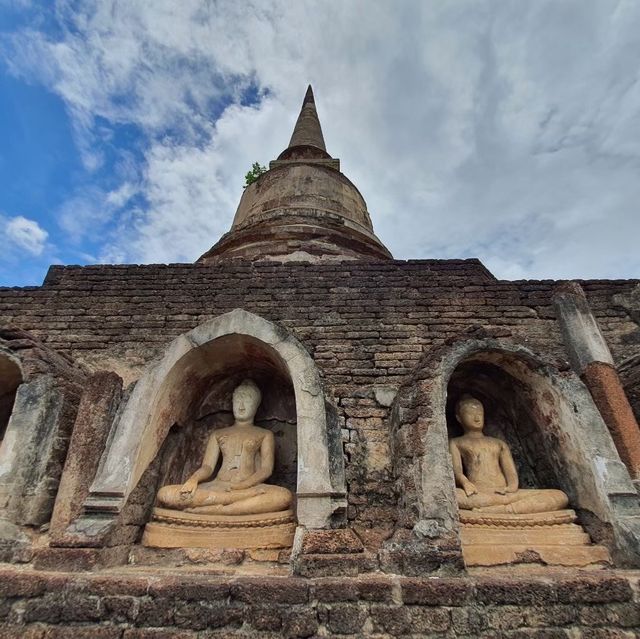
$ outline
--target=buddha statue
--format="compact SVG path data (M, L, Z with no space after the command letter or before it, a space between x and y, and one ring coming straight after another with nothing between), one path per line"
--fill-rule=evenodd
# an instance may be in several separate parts
M466 394L457 403L455 413L457 419L464 431L464 435L450 440L450 448L456 485L457 502L460 509L467 511L478 511L484 513L505 513L517 515L544 513L565 509L568 504L568 497L563 491L552 489L520 489L516 467L508 445L502 440L484 435L484 407L480 401Z
M252 380L244 380L233 392L233 414L236 422L230 427L214 430L209 438L201 465L182 485L166 485L158 491L157 499L163 508L205 515L239 516L281 512L287 510L292 505L292 494L287 488L263 483L272 475L275 458L275 441L272 431L254 425L253 421L261 400L261 392ZM221 466L215 478L211 479L220 456L222 456Z

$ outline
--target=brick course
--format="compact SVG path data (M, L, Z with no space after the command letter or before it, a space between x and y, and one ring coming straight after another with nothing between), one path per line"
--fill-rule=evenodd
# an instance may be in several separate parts
M230 577L211 575L105 574L73 575L4 567L0 571L0 637L116 637L121 638L238 636L253 637L365 636L430 637L634 637L640 624L639 575L635 572L605 572L563 571L544 576L483 576L431 579L395 577L387 575L310 579L283 577Z

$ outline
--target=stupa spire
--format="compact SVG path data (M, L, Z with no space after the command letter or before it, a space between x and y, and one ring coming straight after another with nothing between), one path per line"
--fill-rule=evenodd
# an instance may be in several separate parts
M326 151L326 148L320 122L317 114L312 86L310 84L307 89L299 115L289 144L289 148L296 146L309 145L314 146Z
M340 160L332 157L327 153L312 88L309 84L288 146L276 160L269 162L269 169L244 189L231 229L208 251L197 260L205 265L236 259L252 261L307 261L315 263L350 260L392 260L391 254L375 235L365 201L359 191L340 170Z
M316 109L312 86L309 84L302 105L291 139L287 148L277 159L282 160L291 159L299 157L312 158L328 158L332 157L327 153L321 126Z

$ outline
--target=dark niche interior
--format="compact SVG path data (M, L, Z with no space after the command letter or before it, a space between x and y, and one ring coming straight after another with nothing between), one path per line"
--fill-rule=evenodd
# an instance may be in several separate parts
M12 360L7 357L0 355L0 442L3 440L13 408L14 403L17 390L22 381L21 373L19 368Z
M233 390L246 378L252 379L261 390L262 399L254 421L254 425L271 430L274 434L276 443L274 472L266 483L287 487L295 496L297 480L297 439L295 395L292 383L283 365L267 346L244 337L236 350L231 343L217 345L225 348L216 355L232 350L238 357L228 357L226 364L215 357L216 365L209 376L201 374L191 379L190 398L188 409L181 411L183 416L170 430L162 450L157 488L170 484L182 484L201 464L209 436L213 431L233 425L232 398ZM220 459L212 477L214 478L220 466ZM203 357L200 361L207 362L209 357Z
M556 474L547 457L542 430L535 420L536 412L531 405L527 386L515 378L498 365L483 361L465 361L458 366L451 377L448 387L446 413L449 438L462 435L463 431L455 416L455 405L463 394L472 395L483 403L485 412L485 434L506 441L510 448L518 471L520 488L558 488L559 484Z

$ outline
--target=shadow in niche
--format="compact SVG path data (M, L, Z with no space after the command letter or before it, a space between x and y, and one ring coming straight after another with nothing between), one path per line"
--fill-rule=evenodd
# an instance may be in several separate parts
M460 397L465 394L470 394L482 402L485 410L485 434L506 441L510 448L517 468L521 488L556 488L560 485L556 474L547 457L542 430L535 420L536 412L530 402L527 386L495 364L482 361L465 361L458 365L451 377L448 385L446 413L448 434L449 438L464 434L455 417L455 406Z
M257 426L271 430L274 434L276 443L274 472L266 483L287 487L295 497L297 481L297 447L296 406L293 386L287 374L270 366L250 366L239 363L230 367L223 375L214 375L204 383L200 382L201 392L196 394L183 422L174 424L161 451L162 458L156 491L166 484L180 484L187 480L201 464L209 436L214 430L232 425L234 421L232 410L232 392L244 379L251 378L262 391L262 400L254 421ZM212 478L221 466L219 461Z
M4 437L10 419L14 404L17 390L22 381L22 377L21 372L17 364L7 357L0 355L0 445Z

